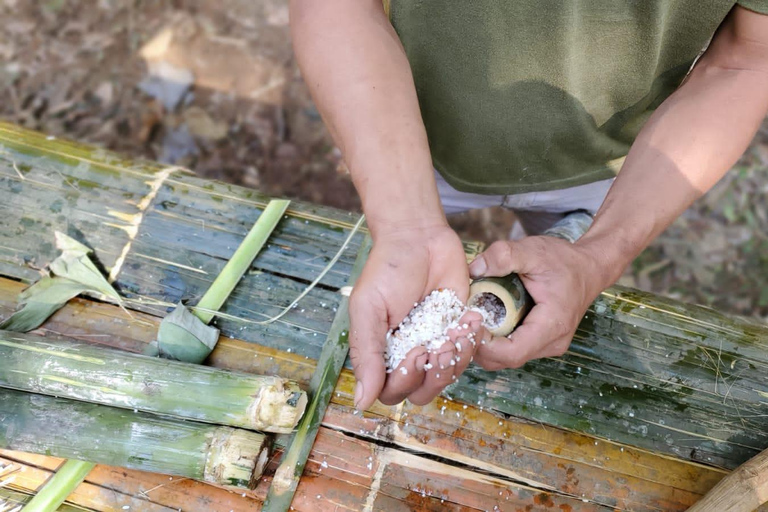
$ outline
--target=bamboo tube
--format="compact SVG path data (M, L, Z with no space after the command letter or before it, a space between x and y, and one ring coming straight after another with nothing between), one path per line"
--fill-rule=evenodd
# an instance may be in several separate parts
M513 273L506 276L498 277L486 277L475 280L470 284L468 305L484 308L491 313L489 329L494 336L508 336L534 306L534 302L517 274ZM592 217L584 211L577 211L569 214L545 231L544 235L561 239L573 243L581 237L589 228L592 222Z
M97 465L88 475L85 480L67 499L67 503L90 511L119 512L125 511L154 512L176 512L180 509L189 512L201 510L208 512L248 511L258 509L256 501L253 496L254 491L239 489L235 492L230 488L210 484L192 479L111 466ZM0 449L0 469L4 464L15 471L11 476L12 480L9 486L14 490L32 494L53 476L53 472L60 466L62 459L23 452ZM0 480L4 479L0 472Z
M768 450L765 450L735 470L721 481L708 493L704 497L688 510L688 512L750 512L757 509L763 504L768 502Z
M237 373L194 364L189 364L63 340L49 340L33 335L0 331L0 386L33 392L210 423L273 432L291 432L306 408L306 395L294 382L277 377Z
M173 475L177 475L235 488L254 488L268 460L269 448L262 434L236 429L175 420L93 404L5 389L0 391L0 447L8 449L81 460Z

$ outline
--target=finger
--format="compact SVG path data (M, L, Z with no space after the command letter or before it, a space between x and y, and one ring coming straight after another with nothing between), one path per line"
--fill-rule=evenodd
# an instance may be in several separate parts
M429 359L422 385L408 396L408 400L416 405L425 405L435 398L444 388L455 380L454 367L455 369L455 343L448 341L437 351L429 354Z
M384 385L386 375L384 358L385 344L385 338L388 327L386 306L379 296L364 289L355 288L349 301L350 333L350 357L357 380L354 400L356 409L364 410L371 406L379 395Z
M537 261L535 257L536 251L531 250L530 245L535 242L520 242L498 241L492 244L470 264L469 269L471 277L476 278L488 276L505 276L511 273L527 273L532 271Z
M476 354L476 361L484 368L490 370L496 370L504 368L518 368L533 358L547 357L549 345L555 345L554 349L570 343L571 333L562 318L547 305L541 304L534 307L523 322L508 338L496 337L489 342L479 344Z
M379 401L386 405L394 405L401 402L412 392L421 386L425 377L424 365L428 363L429 355L425 347L416 347L409 352L404 360L392 372L388 374L383 388L379 397Z
M464 314L459 321L459 326L453 329L448 332L449 338L454 344L456 350L454 359L455 363L454 374L457 379L464 372L472 360L474 355L477 344L477 340L481 339L483 330L486 330L482 325L482 316L476 312L472 311Z

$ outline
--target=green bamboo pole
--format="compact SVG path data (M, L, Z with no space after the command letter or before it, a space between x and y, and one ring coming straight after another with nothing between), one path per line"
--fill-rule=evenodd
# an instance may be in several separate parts
M349 350L348 337L349 332L348 299L346 294L342 299L327 338L317 366L310 383L310 392L313 396L308 409L290 443L277 470L263 507L264 512L282 512L289 509L309 455L331 398ZM371 247L371 238L367 236L358 254L347 285L352 287L361 273Z
M95 463L71 459L64 462L56 471L43 487L23 508L21 512L53 512L59 509L66 499L85 478L91 470L95 467Z
M261 475L268 459L269 448L264 435L239 429L188 422L94 404L5 389L0 389L0 448L79 460L185 477L235 488L253 488Z
M61 339L52 340L33 335L0 331L0 387L10 388L160 414L209 423L273 432L291 432L303 414L307 401L306 394L294 382L278 377L247 374L141 355L100 346L73 342Z
M206 324L210 323L216 312L220 309L244 274L250 267L254 259L261 250L289 206L290 200L271 200L236 251L216 278L208 290L198 303L195 309L195 315Z

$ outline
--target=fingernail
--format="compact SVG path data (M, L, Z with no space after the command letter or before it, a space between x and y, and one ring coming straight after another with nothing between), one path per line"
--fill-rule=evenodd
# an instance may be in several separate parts
M362 382L358 380L355 387L354 399L355 407L359 409L358 405L362 399L363 397L364 391L364 387Z
M469 265L470 276L474 278L480 277L484 275L487 270L487 263L485 260L484 256L480 255Z
M450 352L445 352L439 355L438 358L438 362L440 366L441 369L444 369L451 365L450 364L450 363L453 358L453 352L448 351Z
M416 357L415 364L416 368L418 371L422 371L426 368L424 368L427 363L428 359L428 352Z

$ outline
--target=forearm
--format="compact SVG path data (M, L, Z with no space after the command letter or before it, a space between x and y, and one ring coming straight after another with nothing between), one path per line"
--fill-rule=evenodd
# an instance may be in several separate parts
M616 280L626 266L659 234L696 199L713 186L741 156L768 112L768 66L762 67L760 59L734 60L727 52L728 41L721 38L719 45L713 45L702 58L684 84L661 105L644 127L629 153L622 169L597 216L592 228L579 243L588 248L601 260L606 285ZM768 49L757 46L756 51Z
M350 171L374 236L381 226L405 226L415 220L440 223L444 222L433 174L427 139L420 113L411 71L403 49L383 10L380 0L291 0L291 25L295 52L301 69L313 97Z

